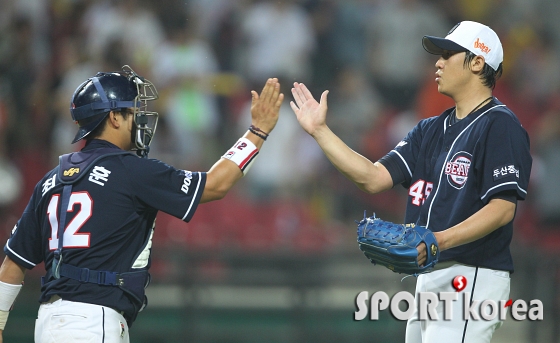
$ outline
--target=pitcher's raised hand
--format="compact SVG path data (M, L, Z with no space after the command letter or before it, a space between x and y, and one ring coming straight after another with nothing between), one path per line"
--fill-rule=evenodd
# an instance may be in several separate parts
M290 105L296 116L299 123L306 132L313 136L317 130L326 126L327 99L328 89L321 94L320 102L317 102L308 89L304 84L295 82L292 92L295 102L291 100Z

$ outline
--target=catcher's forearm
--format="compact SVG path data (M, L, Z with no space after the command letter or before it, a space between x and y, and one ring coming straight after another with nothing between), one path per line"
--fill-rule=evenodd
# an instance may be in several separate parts
M11 259L7 256L6 256L0 268L0 281L11 284L21 284L24 279L25 274L26 270L25 268L17 264Z
M492 199L488 204L464 221L444 231L435 233L441 251L472 242L487 235L510 222L514 217L516 205L514 203L500 199Z
M201 203L222 199L237 182L241 179L244 174L238 165L230 160L222 158L219 159L207 173L207 178L205 187L201 199ZM262 147L264 140L249 131L242 137L253 143L258 150Z
M326 126L324 128L315 132L313 136L331 163L346 177L357 185L361 189L371 194L378 193L392 188L393 184L391 176L385 167L378 162L372 163L370 160L354 151L349 147Z
M0 268L0 333L4 330L11 309L21 289L26 269L23 267L17 264L7 256L6 256Z

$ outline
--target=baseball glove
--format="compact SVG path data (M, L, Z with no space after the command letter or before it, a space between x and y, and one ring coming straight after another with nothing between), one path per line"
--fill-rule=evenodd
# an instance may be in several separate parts
M439 257L439 247L434 235L430 230L422 226L416 226L413 224L397 224L381 220L374 215L368 218L364 212L364 219L358 222L357 235L357 239L360 249L364 254L372 263L383 265L395 272L416 275L430 271L438 261ZM417 262L418 253L416 247L423 242L427 248L427 258L423 265L419 266Z

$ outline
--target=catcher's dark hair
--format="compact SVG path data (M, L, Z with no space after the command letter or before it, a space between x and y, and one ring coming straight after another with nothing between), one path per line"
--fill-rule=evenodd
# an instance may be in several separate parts
M93 130L90 132L91 133L84 138L87 140L89 140L97 138L102 135L105 129L109 116L110 111L104 114L106 116L104 120ZM128 109L126 108L122 108L124 109L117 110L113 112L119 113L125 120L127 117Z
M485 63L482 72L480 73L480 77L482 81L483 85L493 89L495 88L496 82L502 75L503 69L502 63L499 65L497 70L495 70L489 65ZM477 55L470 51L466 51L464 62L464 67L469 67L471 62Z

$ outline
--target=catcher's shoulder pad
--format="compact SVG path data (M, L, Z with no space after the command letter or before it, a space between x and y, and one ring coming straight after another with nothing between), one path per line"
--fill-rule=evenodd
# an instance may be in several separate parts
M58 179L62 184L72 184L76 182L86 175L89 169L93 168L95 163L104 158L112 155L131 154L131 152L122 150L115 147L116 148L102 148L76 152L59 156Z

